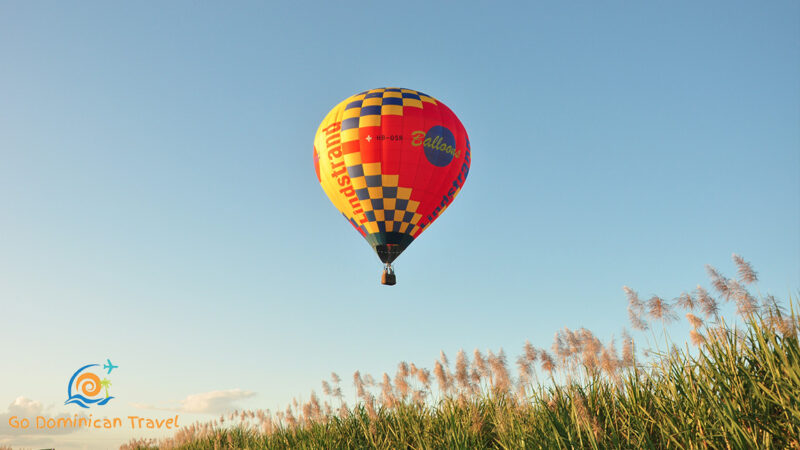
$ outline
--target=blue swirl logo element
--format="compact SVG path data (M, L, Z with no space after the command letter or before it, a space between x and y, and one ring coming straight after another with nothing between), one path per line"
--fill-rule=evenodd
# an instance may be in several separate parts
M88 408L92 405L105 405L115 397L110 396L108 390L112 383L106 378L101 379L95 373L85 370L91 367L98 366L100 364L89 364L82 367L75 372L69 380L67 393L68 397L64 404L75 404L83 408ZM104 395L100 392L105 389Z

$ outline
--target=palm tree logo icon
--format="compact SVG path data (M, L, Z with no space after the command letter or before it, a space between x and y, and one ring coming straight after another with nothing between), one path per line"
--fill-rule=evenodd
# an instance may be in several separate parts
M105 378L100 382L101 386L105 389L105 398L107 398L109 397L108 388L112 385L111 381L106 378Z

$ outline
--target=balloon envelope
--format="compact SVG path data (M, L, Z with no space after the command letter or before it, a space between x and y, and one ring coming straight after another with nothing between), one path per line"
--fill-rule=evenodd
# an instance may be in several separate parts
M313 158L317 178L333 204L374 249L383 263L391 263L418 236L440 216L458 194L468 175L471 160L469 139L463 126L454 113L440 101L419 91L399 88L378 88L353 95L335 106L322 121L315 136Z

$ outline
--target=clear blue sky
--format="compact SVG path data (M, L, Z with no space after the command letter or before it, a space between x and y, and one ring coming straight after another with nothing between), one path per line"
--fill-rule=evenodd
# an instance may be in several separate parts
M0 2L0 417L20 395L55 413L74 410L63 406L67 378L81 365L110 357L120 368L114 386L118 401L102 411L116 415L159 415L131 403L168 407L194 394L237 388L255 394L231 404L253 408L282 408L295 396L305 396L334 370L349 384L354 371L392 374L401 359L430 368L440 349L453 357L459 348L504 349L515 356L525 340L547 348L557 328L585 326L606 339L627 325L623 285L671 298L706 282L705 263L733 276L732 252L745 256L761 274L759 289L785 299L800 288L800 9L798 2L536 2L427 2L209 3L203 2ZM334 208L315 179L311 143L320 120L337 102L364 89L396 85L421 90L443 101L459 116L470 136L473 160L469 178L454 205L397 260L398 286L379 285L380 261ZM103 432L57 438L105 443ZM0 442L34 442L7 435L0 422Z

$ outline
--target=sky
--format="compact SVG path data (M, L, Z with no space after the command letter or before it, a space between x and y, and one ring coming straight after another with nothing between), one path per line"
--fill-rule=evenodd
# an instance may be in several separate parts
M135 430L64 432L11 430L7 418L77 414L81 408L64 404L68 379L82 365L113 360L113 402L84 411L99 416L167 418L180 413L182 423L212 419L233 408L283 409L295 397L303 399L334 371L349 385L354 372L392 375L400 360L431 368L441 349L452 358L459 349L504 349L513 358L526 340L547 349L558 329L586 327L605 340L627 327L625 284L642 294L673 298L700 285L709 288L706 263L733 277L732 252L743 256L759 273L758 293L797 298L800 275L800 4L791 1L753 2L366 2L28 2L0 0L0 419L0 445L106 448L149 434ZM416 89L438 98L457 114L470 136L473 166L454 204L396 260L397 286L380 286L381 261L326 198L313 173L312 146L317 126L331 108L354 93L386 85Z

